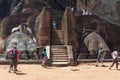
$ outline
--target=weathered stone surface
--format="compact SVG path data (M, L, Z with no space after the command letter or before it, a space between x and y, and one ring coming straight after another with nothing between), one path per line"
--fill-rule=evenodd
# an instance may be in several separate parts
M3 49L6 53L7 52L11 49L12 49L15 43L17 43L17 47L20 53L24 51L28 51L30 53L34 52L35 50L36 52L36 45L32 38L29 38L31 37L23 33L19 32L15 32L13 33L5 39L4 43L3 44Z
M73 45L74 52L75 50L76 52L76 50L78 47L78 38L76 30L77 25L76 27L75 17L74 17L70 7L67 7L64 14L62 21L62 29L64 33L64 43L67 45Z
M103 38L97 33L93 32L91 32L91 33L87 35L84 39L84 42L90 52L93 51L97 52L97 50L98 52L100 48L102 48L104 52L105 51L110 51L110 50L107 45Z
M41 12L44 6L46 6L46 3L45 5L44 0L25 0L25 5L21 13L30 13L34 14L32 15L29 17L28 17L27 21L28 25L33 31L34 36L36 37L35 26L35 24L37 17Z
M23 1L22 5L21 3L19 4L20 0L0 0L0 18L3 18L10 15L11 12L13 11L13 13L17 11L18 13L21 12L22 9L24 10L22 12L25 12L26 9L25 8L28 8L28 7L31 8L31 10L33 10L34 13L34 10L33 9L39 10L39 11L42 10L43 7L40 6L45 6L46 4L44 3L44 0L21 0L21 1ZM17 7L18 10L20 11L15 10L15 7ZM19 4L19 5L16 5L16 4ZM27 13L29 13L26 11ZM30 9L29 12L30 12ZM25 2L25 4L24 3ZM18 6L20 6L18 7ZM18 8L19 8L19 9ZM14 10L13 10L14 9ZM28 10L28 9L27 9Z
M78 12L82 11L83 13L83 15L91 15L93 12L93 10L95 7L100 1L101 0L77 0L76 6L77 10L77 12Z
M10 35L11 33L12 28L15 27L16 27L22 23L26 22L28 17L32 14L21 13L21 14L12 15L5 18L3 20L1 24L2 30L2 38L4 39Z
M98 3L93 11L94 14L97 15L106 20L113 24L119 25L120 27L120 8L119 10L120 6L120 0L101 0L99 4Z
M51 9L48 7L44 7L42 11L38 16L36 20L35 27L36 37L37 41L37 45L39 46L43 46L50 45L50 39L51 31L50 20L51 22L50 13Z
M120 40L119 34L120 36L120 28L119 26L110 24L110 23L103 19L97 16L93 16L95 15L91 16L84 16L76 17L76 22L77 26L76 29L77 27L76 31L78 32L77 36L79 37L79 44L80 48L79 49L84 52L83 50L84 46L82 46L83 40L86 36L87 35L90 33L95 31L96 32L100 34L103 38L107 44L111 51L112 50L114 49L112 48L119 47L120 45L119 45L120 43L119 38ZM88 32L88 34L84 34L84 32Z

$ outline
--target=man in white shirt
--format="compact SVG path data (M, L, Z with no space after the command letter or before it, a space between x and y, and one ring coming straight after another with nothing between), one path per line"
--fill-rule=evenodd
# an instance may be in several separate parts
M118 69L118 57L119 53L117 48L114 48L116 49L112 52L111 56L112 54L113 62L109 69L111 70L111 69L114 65L116 62L116 69Z

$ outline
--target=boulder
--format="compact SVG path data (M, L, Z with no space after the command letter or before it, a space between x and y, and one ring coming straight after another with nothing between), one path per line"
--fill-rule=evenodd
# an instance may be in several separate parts
M103 38L97 33L93 32L91 32L91 33L87 35L84 39L84 42L90 52L93 51L97 52L101 47L103 50L103 51L109 52L110 50Z
M27 52L31 53L35 51L36 51L36 44L32 38L29 38L31 37L21 32L15 32L13 33L5 39L4 43L3 44L3 48L4 52L8 52L9 50L13 48L14 44L17 43L17 48L20 53L25 51L29 51Z

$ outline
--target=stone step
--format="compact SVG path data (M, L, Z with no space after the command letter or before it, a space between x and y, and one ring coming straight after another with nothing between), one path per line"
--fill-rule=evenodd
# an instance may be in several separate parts
M64 48L59 48L61 49L55 48L53 48L50 50L55 52L59 51L57 52L61 51L59 52L64 51L65 53L66 49Z
M59 12L61 11L56 12L58 11L53 11L52 16L59 17L61 17L62 19L64 12Z
M52 52L51 55L67 55L67 53L65 52L61 52L63 53L59 52Z
M54 38L53 38L52 41L52 43L63 43L65 41L61 38L62 39Z
M56 62L67 62L68 64L68 59L67 50L66 46L62 45L54 45L52 46L51 47L51 58L50 58L52 65L53 63L53 62L60 65L61 64Z
M68 57L51 57L51 60L68 60Z
M52 43L50 44L56 45L54 44L64 45L64 42L62 41L52 41Z
M66 49L66 47L64 46L60 47L62 46L51 46L51 49L59 49L57 50L62 49Z
M52 40L57 39L63 39L65 37L62 35L52 35Z
M53 66L54 64L57 65L65 65L70 63L68 62L52 62Z
M53 30L52 32L52 36L57 35L63 35L63 31L61 30Z
M66 48L51 48L52 51L66 51Z
M50 59L52 62L68 62L68 60L62 60Z
M68 55L66 53L62 54L64 53L60 54L51 54L51 59L54 60L52 59L57 60L68 60Z
M51 54L51 57L68 57L68 55L62 54Z
M57 49L62 48L66 48L66 46L62 45L52 45L51 48L59 48Z
M55 53L67 53L67 51L63 50L53 50L50 52Z

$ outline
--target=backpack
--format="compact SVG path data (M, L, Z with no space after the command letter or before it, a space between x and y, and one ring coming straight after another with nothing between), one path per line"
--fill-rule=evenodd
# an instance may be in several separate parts
M10 59L14 59L15 57L15 50L11 50L9 54Z

